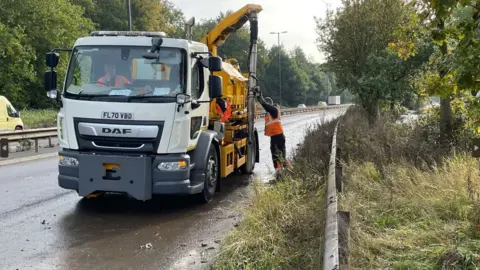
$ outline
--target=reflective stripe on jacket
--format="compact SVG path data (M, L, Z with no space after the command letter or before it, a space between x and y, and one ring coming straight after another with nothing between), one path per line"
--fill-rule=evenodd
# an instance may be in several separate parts
M280 111L281 110L277 109L278 113L278 117L277 118L273 118L269 113L266 113L265 118L265 135L270 137L273 136L278 135L283 133L283 128L281 122L281 116Z

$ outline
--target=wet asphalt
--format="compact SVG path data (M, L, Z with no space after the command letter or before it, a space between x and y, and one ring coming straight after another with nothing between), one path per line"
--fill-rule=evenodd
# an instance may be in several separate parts
M108 194L101 198L91 199L82 199L73 191L65 190L57 186L57 158L44 159L0 167L0 269L174 269L203 269L212 262L226 234L236 227L241 218L240 210L249 205L251 177L237 174L222 181L221 192L217 193L213 202L202 206L187 196L162 196L146 202L137 201L124 195ZM287 139L287 149L288 155L302 141L306 127L326 119L332 119L343 112L339 110L332 110L299 115L283 116L284 131ZM260 134L260 163L257 163L253 177L266 182L271 178L273 168L269 146L269 138L263 136L263 123L259 120L256 124Z

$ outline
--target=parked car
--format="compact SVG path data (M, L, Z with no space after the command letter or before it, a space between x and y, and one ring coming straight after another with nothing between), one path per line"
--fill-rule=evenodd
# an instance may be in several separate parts
M299 108L307 108L305 104L300 104L296 107Z
M4 130L8 131L13 130L22 130L24 126L20 114L13 106L7 98L3 96L0 96L0 130Z
M320 101L319 103L318 101L318 106L323 107L324 107L328 106L326 102L322 101Z

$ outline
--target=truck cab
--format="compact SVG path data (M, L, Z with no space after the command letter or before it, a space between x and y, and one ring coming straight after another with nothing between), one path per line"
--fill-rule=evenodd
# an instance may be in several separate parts
M99 193L114 192L126 193L138 200L150 200L154 194L195 194L204 202L210 202L219 187L219 181L236 171L252 174L255 163L259 162L258 134L254 126L255 108L254 96L260 91L256 85L257 42L258 28L257 13L262 10L261 6L250 4L221 20L217 26L209 31L201 42L191 41L194 18L185 23L187 39L168 38L163 32L95 31L90 36L77 39L71 51L70 59L62 88L58 90L56 67L59 61L59 49L47 53L46 63L50 70L45 73L45 86L48 96L60 102L60 110L57 117L58 137L60 147L58 184L62 188L76 190L80 196L88 197ZM227 38L249 20L250 22L249 70L246 78L230 62L224 62L217 55L217 49Z
M216 132L208 130L209 121L210 99L221 96L221 78L210 74L221 69L221 58L209 56L208 49L204 44L185 40L165 38L163 33L151 33L93 32L91 36L78 39L74 44L62 90L56 90L56 73L53 69L58 64L59 54L55 52L47 54L47 65L53 68L45 74L45 83L49 97L60 100L61 106L57 119L59 144L62 149L59 154L59 185L64 188L76 190L82 197L98 191L126 192L138 200L149 200L153 194L190 194L201 193L205 186L206 175L213 179L207 179L210 185L218 179L219 144Z

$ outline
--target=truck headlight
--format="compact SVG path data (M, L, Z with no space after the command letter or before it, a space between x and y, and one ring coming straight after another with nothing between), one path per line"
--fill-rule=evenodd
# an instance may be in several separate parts
M157 166L159 170L166 171L172 171L185 170L187 167L187 162L185 161L177 161L175 162L163 162L161 163Z
M75 158L66 156L59 156L59 165L64 166L70 166L77 167L79 165L79 161Z

